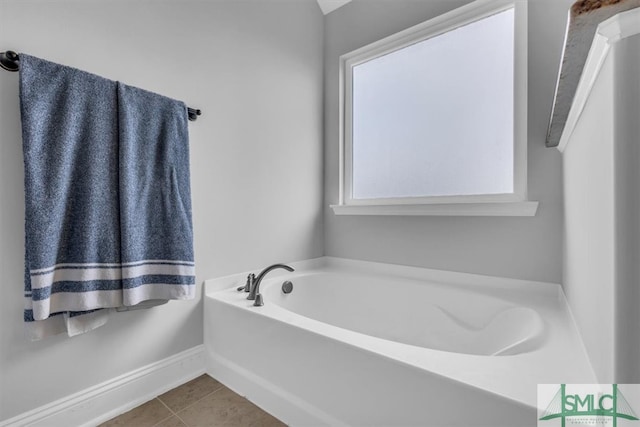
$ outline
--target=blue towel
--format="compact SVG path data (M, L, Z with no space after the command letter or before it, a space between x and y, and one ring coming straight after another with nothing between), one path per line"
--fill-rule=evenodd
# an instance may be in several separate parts
M118 97L120 156L120 207L122 258L123 267L124 305L129 306L149 299L180 299L193 298L195 291L193 271L194 267L190 185L187 108L184 103L118 82Z
M25 170L25 321L33 325L32 338L37 339L62 330L60 319L64 318L66 328L70 335L92 329L105 322L104 308L132 305L151 299L190 299L195 295L188 157L187 110L181 102L129 87L89 73L22 54L20 60L20 92Z

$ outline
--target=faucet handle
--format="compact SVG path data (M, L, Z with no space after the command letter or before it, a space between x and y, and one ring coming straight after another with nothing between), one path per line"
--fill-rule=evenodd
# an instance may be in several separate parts
M247 276L247 280L244 288L244 292L250 292L252 286L254 286L256 279L256 278L255 274L252 273Z
M255 275L252 273L247 276L246 284L243 286L238 287L237 290L238 291L250 292L251 288L253 285L255 281Z

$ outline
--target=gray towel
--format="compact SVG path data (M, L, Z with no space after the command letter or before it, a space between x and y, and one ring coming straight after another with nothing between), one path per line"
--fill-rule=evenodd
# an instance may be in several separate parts
M83 332L104 323L100 316L104 308L133 305L148 299L191 299L195 294L189 183L187 117L186 107L181 102L122 85L89 73L21 54L20 91L25 169L25 321L34 326L31 337L36 339L51 333L60 332L60 327L49 325L64 317L69 334ZM88 319L84 325L77 319Z

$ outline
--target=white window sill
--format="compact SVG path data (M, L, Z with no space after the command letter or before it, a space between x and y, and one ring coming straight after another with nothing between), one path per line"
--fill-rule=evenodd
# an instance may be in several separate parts
M469 203L443 204L428 204L412 205L408 204L396 205L330 205L336 215L377 215L414 216L535 216L538 206L538 202L534 201L524 201L520 202Z

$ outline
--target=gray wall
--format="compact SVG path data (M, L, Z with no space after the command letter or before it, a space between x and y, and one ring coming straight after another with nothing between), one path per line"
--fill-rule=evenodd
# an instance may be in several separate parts
M322 236L322 15L315 0L244 1L58 0L0 0L0 50L11 49L76 67L185 101L188 105L202 109L204 115L190 125L192 186L198 290L203 279L259 268L273 262L286 262L323 255ZM118 313L104 327L72 339L60 336L29 343L23 332L22 317L24 198L17 74L0 71L0 275L3 284L0 302L0 421L201 344L203 323L201 301L177 301L146 311Z
M640 257L640 188L640 148L638 142L640 131L640 122L637 115L640 110L640 82L637 77L640 73L640 35L636 35L620 40L613 50L615 72L613 77L614 95L614 108L606 113L613 116L615 144L614 150L615 192L614 196L616 213L614 221L615 227L615 288L614 307L612 315L614 322L613 329L616 334L613 340L615 345L614 380L618 383L640 383L640 337L637 326L640 322L640 311L637 306L640 299L640 266L637 261ZM597 311L599 307L594 305L584 310ZM595 335L596 331L590 331Z
M560 154L555 150L545 148L544 143L560 58L568 8L573 0L530 0L528 14L529 27L528 168L529 197L540 202L538 214L532 218L461 217L403 217L335 216L329 205L338 203L338 93L339 56L343 54L455 8L470 2L463 0L355 0L325 17L325 251L326 255L458 271L561 283L562 276L562 182Z

